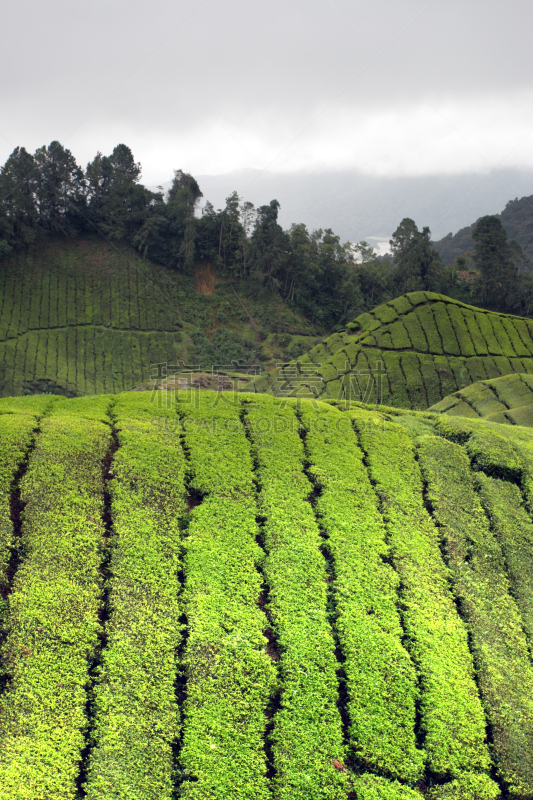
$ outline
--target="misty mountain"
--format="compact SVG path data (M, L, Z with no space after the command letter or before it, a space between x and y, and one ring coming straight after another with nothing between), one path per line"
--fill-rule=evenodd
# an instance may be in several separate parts
M506 231L508 240L514 240L518 242L529 262L533 264L533 195L509 201L501 213L494 215L500 217L502 224ZM475 244L472 238L472 232L475 226L475 222L458 231L455 235L450 234L434 244L444 262L449 265L455 257L467 251L473 251Z
M486 176L475 174L416 176L389 178L373 176L354 171L310 173L278 173L247 169L219 175L196 175L205 199L201 202L208 200L217 208L223 207L226 198L234 189L244 199L262 206L275 197L281 204L279 222L285 229L295 222L304 222L309 229L330 227L344 240L356 242L363 239L387 241L403 217L412 217L419 227L429 225L434 241L469 225L482 215L499 213L510 198L533 193L533 170L497 170Z

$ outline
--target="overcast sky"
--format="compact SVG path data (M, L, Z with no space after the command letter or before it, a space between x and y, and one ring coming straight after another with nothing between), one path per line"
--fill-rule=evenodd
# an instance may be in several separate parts
M143 182L151 185L168 180L177 167L197 174L226 172L245 167L282 171L356 168L377 175L413 175L473 171L485 173L496 167L533 167L533 3L525 0L247 0L9 0L3 4L1 29L0 162L19 144L30 150L58 138L84 166L98 149L108 154L116 143L126 142L143 165Z

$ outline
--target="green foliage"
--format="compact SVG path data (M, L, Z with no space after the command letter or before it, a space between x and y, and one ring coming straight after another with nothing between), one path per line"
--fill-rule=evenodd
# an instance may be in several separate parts
M532 425L531 412L533 405L533 392L528 382L528 375L512 374L493 379L474 383L458 392L444 398L440 401L431 406L430 410L442 413L459 415L465 411L465 404L473 410L475 414L492 421L507 424ZM468 411L467 416L473 416Z
M523 504L523 498L519 487L512 483L488 476L480 472L475 476L480 488L480 499L489 519L493 531L498 539L509 576L511 594L515 599L522 618L522 623L531 649L533 645L533 574L531 568L533 556L533 527L530 516Z
M533 668L531 663L533 526L531 520L533 434L525 428L398 409L340 411L334 405L227 393L154 392L78 398L44 396L0 399L0 532L7 543L14 536L9 506L12 479L35 437L22 487L23 516L20 561L6 582L6 636L0 652L6 682L0 697L0 798L54 798L167 798L343 800L347 797L399 800L497 800L500 790L489 776L488 727L494 768L508 796L520 800L533 796ZM331 351L343 358L343 333L331 339ZM111 425L115 425L119 446L110 465ZM517 399L531 385L518 378ZM103 463L110 505L104 507Z
M222 284L211 297L197 294L193 278L180 275L169 269L158 270L128 247L90 239L74 239L64 244L50 242L39 245L32 256L16 252L4 262L0 271L0 394L46 393L70 396L123 391L150 380L151 364L200 364L210 371L213 364L227 365L234 361L256 365L268 360L283 360L296 333L304 351L316 340L317 330L279 299L263 298L242 293L246 307L265 331L267 340L260 345L246 315L230 287ZM288 344L279 346L270 339L270 331L290 331ZM222 328L216 318L220 308L226 320Z
M507 241L507 234L499 218L490 215L479 218L472 232L472 237L475 243L474 257L476 265L480 272L479 290L482 300L490 306L504 309L509 306L508 300L511 287L516 282L518 274L517 260L524 257L518 244L518 254Z
M412 219L404 218L393 235L390 244L394 256L396 285L401 293L410 292L420 289L426 290L435 288L438 282L438 274L442 267L439 255L432 246L430 239L430 230L426 227L420 232Z
M3 248L5 254L6 247L16 244L30 245L35 242L38 237L38 214L35 201L36 171L33 157L22 147L17 147L9 157L0 172L0 194Z
M440 787L436 787L430 790L427 796L431 800L499 800L501 795L498 785L490 778L486 775L466 772L458 778Z
M101 464L109 445L109 431L105 424L73 415L65 418L53 413L41 421L41 431L22 483L22 500L26 503L22 544L25 556L17 572L9 599L6 639L3 650L4 667L11 677L0 702L0 768L2 779L0 794L3 800L18 798L22 786L28 800L48 797L73 800L77 795L76 780L87 728L86 707L86 687L89 677L89 659L94 655L100 627L98 617L102 591L100 570L103 527L102 519L103 503Z
M182 636L179 572L181 549L180 517L185 508L185 463L175 411L153 406L146 395L122 395L112 409L113 420L118 430L118 448L110 468L111 508L113 531L109 567L111 578L106 640L95 688L94 727L85 788L86 798L111 798L133 794L136 799L164 800L174 797L173 746L180 730L175 687L178 651Z
M420 457L432 510L441 528L443 545L454 577L454 587L460 601L463 615L468 624L484 708L491 727L498 772L513 797L530 797L533 793L533 671L518 609L512 596L501 545L489 525L475 491L468 456L461 446L435 437L429 437L421 441ZM488 450L493 458L498 455L497 440L491 439ZM466 444L469 450L475 448L471 437ZM477 458L480 467L487 466L487 462ZM506 461L504 449L501 454Z
M461 353L460 349L452 322L447 312L447 306L443 303L438 302L433 304L431 308L437 327L443 349L447 354L459 356Z
M405 383L409 398L409 406L414 409L427 407L429 403L425 385L420 370L420 362L416 353L406 352L401 354L400 361L403 375L405 376Z
M425 508L423 496L423 486L411 437L396 424L383 421L381 429L368 431L364 414L350 412L360 436L361 445L368 461L370 478L381 501L381 509L390 539L392 562L401 579L400 601L404 609L403 621L411 656L420 673L421 687L420 715L429 771L440 777L454 777L468 769L486 770L490 763L485 741L484 718L475 683L472 659L468 646L466 629L457 612L449 584L449 573L441 558L439 534Z
M237 800L269 798L263 742L266 724L265 709L276 682L275 669L266 651L265 618L257 603L262 581L258 567L264 555L256 542L257 529L250 450L237 410L215 395L204 394L197 409L183 393L179 407L182 414L186 445L190 453L191 487L206 497L192 512L185 544L184 571L186 576L183 605L188 624L188 637L184 655L187 695L184 707L183 737L180 758L182 769L181 797Z
M334 761L344 762L345 758L340 712L337 706L338 696L337 662L328 609L326 561L321 551L322 539L309 499L313 489L304 473L305 452L298 432L299 424L292 410L273 398L256 402L254 394L244 398L243 422L250 438L256 465L256 477L259 485L258 512L264 520L262 532L266 554L263 567L268 593L268 610L279 654L280 697L271 737L274 768L276 772L273 789L275 797L296 800L346 798L347 774L335 768Z
M340 367L346 353L353 372L373 370L377 374L380 361L387 372L382 381L381 402L401 408L427 408L470 383L506 375L515 371L533 370L533 359L522 355L518 360L514 354L533 348L533 342L525 320L470 308L449 298L431 292L407 294L395 310L390 303L360 315L351 325L327 338L308 353L323 381L317 385L319 395L336 399L339 395L339 373L346 373ZM358 376L347 376L340 385L345 387ZM498 406L494 412L499 413L504 406ZM270 385L277 386L275 378ZM521 322L519 334L516 326Z
M311 472L320 488L316 509L325 531L334 569L336 607L335 626L343 654L347 683L350 745L357 760L367 768L410 782L416 781L423 772L424 754L417 749L415 735L415 708L418 697L417 677L411 659L402 642L403 631L397 606L400 583L398 575L389 563L390 549L386 541L386 532L349 416L341 415L331 409L312 410L308 401L304 406L304 420Z
M11 554L11 549L14 545L13 536L13 526L11 516L12 483L18 470L23 463L33 439L33 433L37 423L37 418L29 414L15 414L5 413L0 416L0 440L2 444L0 455L0 588L4 589L7 584L7 569Z
M74 234L83 226L81 217L85 204L84 190L85 184L83 173L70 151L65 149L58 141L53 141L48 147L44 146L38 149L34 154L35 172L35 195L40 227L51 233L60 233L66 236Z
M397 781L390 781L378 776L366 773L355 780L355 791L357 800L419 800L422 796L419 792L401 784Z
M422 327L419 315L405 313L402 318L402 321L405 327L412 347L417 351L423 353L428 352L428 342Z
M222 328L217 328L212 336L211 340L207 339L203 331L197 329L191 336L194 346L192 357L193 363L198 365L210 371L213 365L226 365L226 369L231 367L232 362L241 364L246 363L248 354L237 334Z

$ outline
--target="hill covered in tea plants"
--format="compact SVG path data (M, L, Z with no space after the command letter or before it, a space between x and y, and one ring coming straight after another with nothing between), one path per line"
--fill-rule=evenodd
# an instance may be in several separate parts
M236 292L231 282L219 281L209 267L188 276L155 265L140 256L133 248L93 239L78 238L67 241L47 241L25 251L16 252L0 261L0 396L49 392L72 396L124 391L150 379L150 365L162 362L196 364L210 371L213 364L231 366L232 362L261 365L276 359L287 359L308 349L323 332L277 297L260 297Z
M525 374L514 374L490 380L474 383L462 390L454 393L433 406L428 410L455 416L470 417L481 417L498 423L526 426L533 426L533 376Z
M320 398L335 400L362 400L366 403L377 402L400 408L425 409L472 383L515 373L533 373L533 322L528 319L479 309L433 292L411 292L361 315L344 329L329 336L303 356L256 380L256 391L289 395L301 392L306 386Z
M533 796L533 584L530 567L533 554L533 434L529 429L436 414L339 408L323 403L285 401L259 394L180 393L130 394L73 399L46 396L0 399L0 576L3 600L0 651L0 798L30 800L92 798L253 800L531 800Z

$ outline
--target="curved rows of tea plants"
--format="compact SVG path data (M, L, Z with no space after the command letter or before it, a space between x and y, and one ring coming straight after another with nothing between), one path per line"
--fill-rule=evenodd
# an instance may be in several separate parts
M182 773L180 796L188 798L225 798L236 800L252 797L262 800L269 797L265 747L266 709L276 684L276 673L267 649L265 614L258 603L263 581L260 566L264 553L257 542L258 530L252 463L249 444L239 416L240 409L218 401L219 396L202 395L198 408L185 403L178 408L184 429L184 447L188 456L192 497L202 501L192 510L185 540L184 572L185 578L183 601L188 633L183 655L185 682L184 718L179 763Z
M450 415L473 418L480 417L495 422L533 427L533 376L526 374L513 374L490 380L477 382L445 398L431 407L429 410Z
M311 391L323 399L339 400L344 398L371 403L380 402L400 408L427 408L469 384L513 373L533 373L533 320L478 309L433 292L414 292L398 298L361 315L345 329L331 335L301 358L256 380L256 391L289 394L307 383ZM380 378L370 377L371 371L382 373Z
M268 592L267 607L278 649L280 690L277 710L273 718L272 733L272 761L276 797L305 800L312 791L317 798L332 798L346 797L347 776L343 769L336 769L335 762L344 766L345 756L341 715L338 707L339 695L338 668L332 630L328 615L328 588L324 544L311 503L314 489L305 474L305 454L298 421L292 408L282 408L272 397L258 402L248 399L245 404L243 418L256 461L255 472L259 490L258 505L266 554L263 569Z
M472 800L533 800L532 521L533 433L524 428L443 415L387 409L342 411L329 404L284 402L270 396L156 393L65 399L42 397L0 400L0 508L3 540L5 620L0 646L0 800L164 800L179 797L202 800Z
M348 415L338 415L331 407L323 406L319 412L308 411L303 418L311 472L319 488L317 507L321 522L328 535L328 546L335 565L336 629L343 654L347 685L349 722L348 741L357 759L370 769L413 783L423 775L425 754L417 748L415 730L416 706L419 696L415 667L403 643L403 631L398 606L399 577L389 562L390 552L382 516Z
M286 353L294 337L285 333L287 341L282 345L279 335L269 335L269 331L293 331L299 343L315 341L316 327L278 298L270 301L247 298L244 309L231 286L221 281L212 297L198 294L193 275L185 276L172 269L153 265L132 248L94 239L51 240L4 258L0 266L0 396L35 394L45 392L72 397L125 391L151 379L151 364L202 363L203 368L211 369L210 359L227 364L253 348L253 362L272 358L274 353ZM256 331L251 325L248 311L257 320L263 343L256 342ZM196 333L206 349L205 355L198 354Z
M381 436L369 429L364 414L350 412L368 462L370 477L380 498L383 517L390 539L392 562L401 580L400 601L403 611L403 621L411 655L420 675L420 729L423 736L429 770L435 775L455 777L463 771L488 769L489 758L485 743L485 722L474 679L472 657L468 648L467 631L457 612L450 586L448 572L441 556L438 532L424 504L422 481L411 438L402 428L384 421Z
M107 523L111 521L109 558L106 573L108 597L104 612L105 639L95 674L96 680L91 710L92 725L87 762L85 792L87 798L122 796L172 798L174 782L173 745L179 734L179 715L175 687L178 650L182 641L181 606L179 573L182 548L180 522L185 506L185 461L174 413L171 427L163 427L171 414L164 409L149 409L130 393L110 407L111 422L117 429L116 451L104 475L110 493Z
M153 275L145 262L136 255L111 249L106 243L78 240L62 248L51 246L42 248L36 254L20 253L5 261L0 272L0 394L4 396L48 391L69 396L120 392L150 378L149 364L178 359L182 323L172 291Z
M22 555L8 597L7 629L2 651L2 665L9 679L0 703L0 797L73 797L87 726L86 705L90 663L97 647L99 628L98 614L101 592L99 567L101 559L103 493L101 465L109 446L109 428L101 422L74 415L67 418L52 413L40 421L40 431L21 486L21 499L25 503L21 541Z
M454 577L454 583L465 618L468 622L480 689L491 731L499 773L514 795L527 796L533 789L533 671L524 628L529 620L521 615L519 606L511 592L509 565L505 558L500 539L502 533L490 525L481 504L490 487L483 480L481 498L476 494L468 453L459 446L435 436L422 440L420 451L423 472L428 484L428 497L440 527L444 546ZM514 536L519 539L519 529Z

